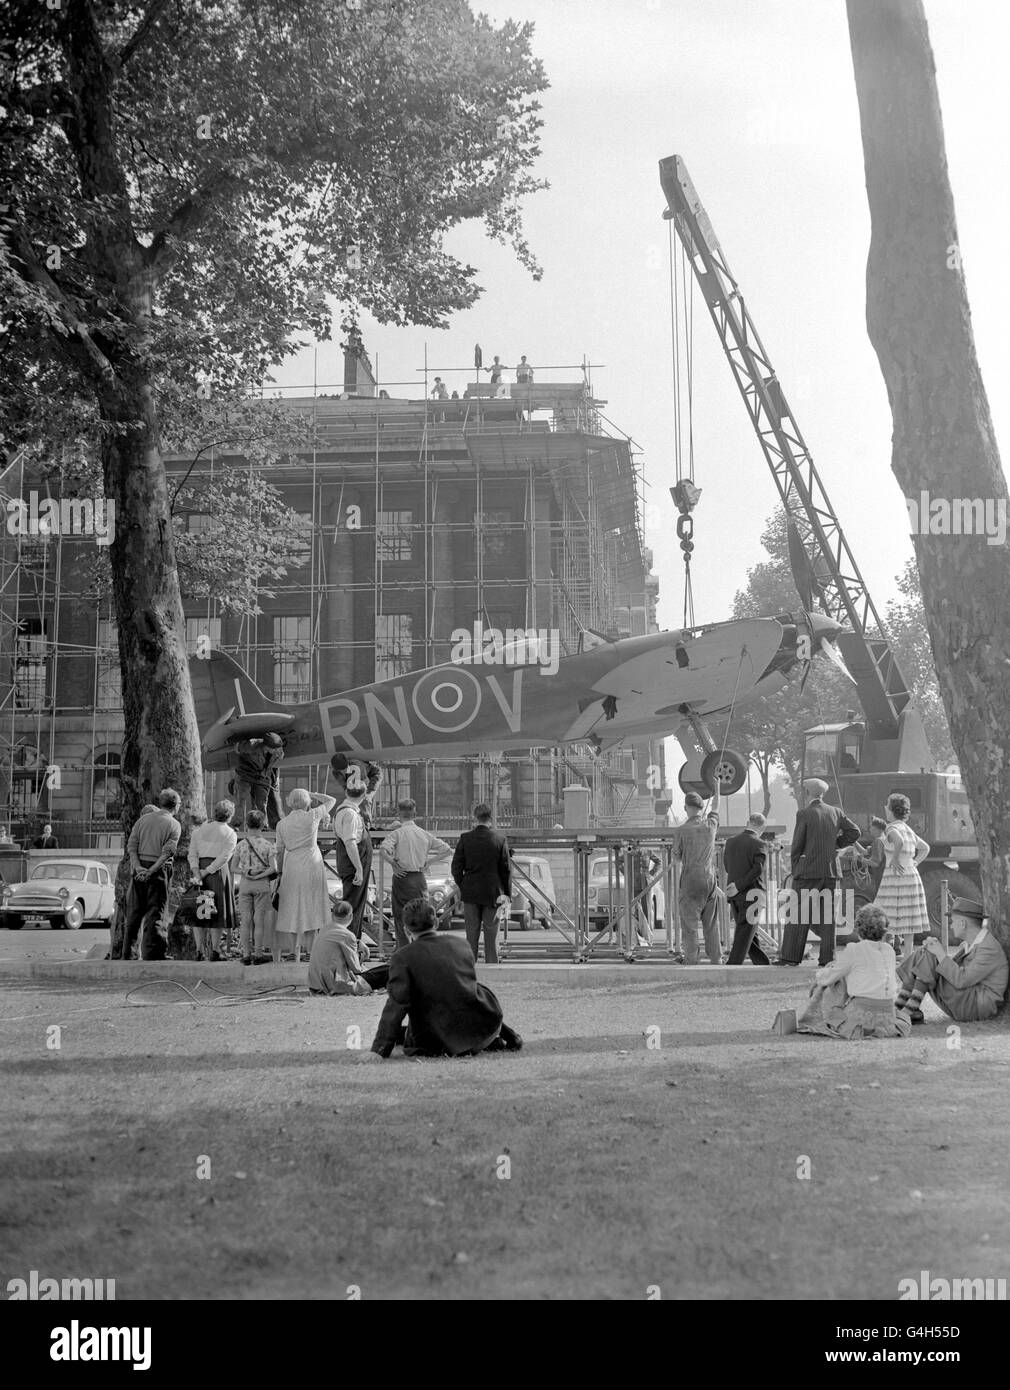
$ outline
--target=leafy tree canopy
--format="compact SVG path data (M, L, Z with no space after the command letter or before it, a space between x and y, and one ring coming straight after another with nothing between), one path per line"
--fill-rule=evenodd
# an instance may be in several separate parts
M0 13L0 301L4 306L0 340L0 447L7 449L44 431L54 398L66 417L82 384L107 387L140 365L153 381L162 429L173 433L173 408L185 409L198 385L218 396L259 381L306 337L328 338L332 326L328 299L368 310L382 322L442 325L481 294L474 269L444 252L443 233L465 219L481 218L491 237L509 244L535 276L540 273L522 233L519 199L544 185L528 172L539 151L538 93L548 84L530 49L532 26L507 22L498 29L460 0L362 0L359 7L333 0L151 0L145 5L118 0L67 0L55 11L36 0L11 0Z

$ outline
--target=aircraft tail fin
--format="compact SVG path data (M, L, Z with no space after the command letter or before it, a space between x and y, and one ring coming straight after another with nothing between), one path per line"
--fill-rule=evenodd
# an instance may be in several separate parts
M231 710L238 717L284 708L267 698L248 674L232 657L219 650L212 650L206 657L190 657L189 667L197 720L201 729L209 727Z

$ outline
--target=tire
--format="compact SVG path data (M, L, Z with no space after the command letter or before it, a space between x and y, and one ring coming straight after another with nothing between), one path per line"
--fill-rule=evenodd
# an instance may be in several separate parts
M708 753L701 764L701 778L707 788L714 789L718 781L720 795L730 795L740 790L746 783L748 772L746 760L732 749Z
M84 921L85 909L84 905L80 900L76 900L68 906L64 915L64 925L70 930L79 930Z
M949 870L941 866L925 866L920 872L926 897L930 923L933 930L939 931L941 927L939 908L940 884L942 879L947 878L949 898L968 897L980 901L981 891L979 883L965 874L958 871Z

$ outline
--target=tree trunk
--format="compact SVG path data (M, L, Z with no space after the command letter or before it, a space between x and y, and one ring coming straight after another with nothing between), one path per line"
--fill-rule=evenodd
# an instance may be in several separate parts
M171 917L187 877L188 813L204 801L202 765L184 638L184 617L175 563L174 540L151 382L119 372L116 389L99 397L104 427L103 468L106 497L115 503L115 532L110 557L121 666L125 731L122 752L123 825L127 835L141 807L168 786L179 792L184 833L174 869L169 911ZM170 932L170 955L185 957L193 953L188 932ZM123 875L117 879L117 930L121 931Z
M934 499L987 499L1005 515L1007 492L975 351L948 175L934 64L921 0L847 0L872 230L867 273L867 324L886 384L893 418L892 469L906 497L918 502L923 489ZM1007 596L1010 591L1010 547L988 543L985 535L915 534L914 543L929 633L943 701L974 817L985 900L996 936L1010 949L1010 643Z

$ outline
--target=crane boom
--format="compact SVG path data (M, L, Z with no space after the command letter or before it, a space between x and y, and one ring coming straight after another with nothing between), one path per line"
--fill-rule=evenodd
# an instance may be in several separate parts
M664 215L672 220L707 305L785 509L803 547L800 559L810 578L810 588L824 614L850 628L837 641L855 681L871 735L882 740L899 740L902 726L915 711L907 708L911 698L876 610L819 475L706 212L679 155L660 160L660 180L669 205Z

